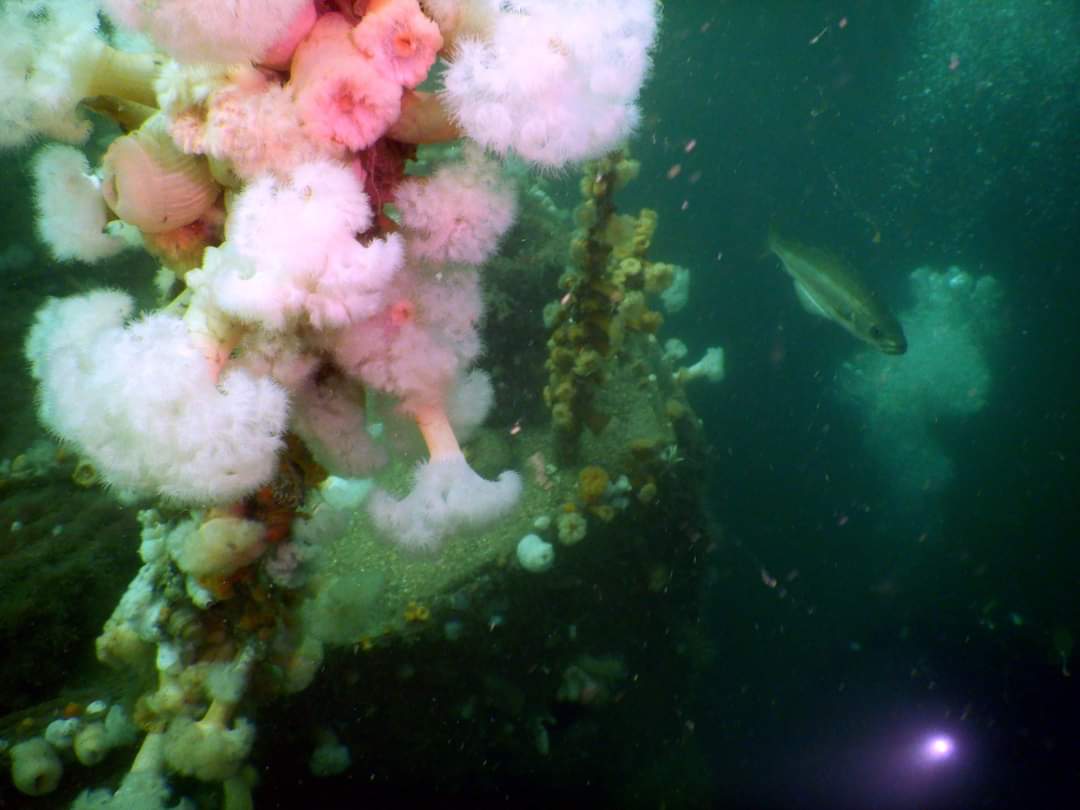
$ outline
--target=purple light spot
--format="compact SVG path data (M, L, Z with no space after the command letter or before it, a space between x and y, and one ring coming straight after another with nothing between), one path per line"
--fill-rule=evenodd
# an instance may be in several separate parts
M932 762L940 762L949 759L955 751L955 742L951 737L944 735L935 735L927 740L923 747L923 752L926 759Z

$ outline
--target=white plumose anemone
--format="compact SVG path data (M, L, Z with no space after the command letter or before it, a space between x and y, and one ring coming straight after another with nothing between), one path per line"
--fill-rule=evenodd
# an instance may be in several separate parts
M246 495L273 476L288 414L287 394L277 383L240 369L228 371L217 381L203 350L180 318L159 312L125 326L134 304L126 294L100 290L83 296L50 300L38 313L25 348L33 374L40 384L39 413L44 424L90 459L107 485L138 495L158 495L177 502L203 504L228 502Z
M512 150L534 163L552 166L595 157L612 148L631 133L640 119L635 100L650 66L650 50L655 39L659 9L653 0L519 0L504 5L487 36L465 38L457 42L444 81L443 98L455 119L470 138L498 153Z

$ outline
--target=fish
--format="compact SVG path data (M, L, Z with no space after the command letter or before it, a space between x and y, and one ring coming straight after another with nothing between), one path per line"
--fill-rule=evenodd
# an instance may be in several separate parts
M903 355L907 350L907 341L900 323L875 293L864 284L855 270L841 258L826 251L784 238L774 228L770 228L766 248L779 259L786 273L792 278L795 290L801 304L809 312L832 321L860 340L887 355Z

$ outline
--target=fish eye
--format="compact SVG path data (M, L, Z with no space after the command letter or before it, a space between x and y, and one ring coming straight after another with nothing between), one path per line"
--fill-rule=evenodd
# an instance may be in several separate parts
M882 336L882 331L877 325L871 327L869 331L871 336L876 339L880 339Z

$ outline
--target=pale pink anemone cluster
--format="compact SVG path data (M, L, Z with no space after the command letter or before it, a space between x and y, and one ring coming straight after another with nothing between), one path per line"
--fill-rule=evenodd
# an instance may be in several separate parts
M426 77L442 44L442 38L436 25L423 15L415 1L406 3L382 0L372 4L357 24L352 26L344 16L334 13L322 16L294 54L288 86L305 127L313 137L357 151L367 148L386 132L399 116L403 92L416 86Z
M28 353L42 389L42 416L52 428L92 456L107 482L125 491L153 491L177 502L225 506L267 479L288 430L300 436L319 462L334 474L368 475L388 460L385 451L368 433L369 392L378 392L417 425L429 456L417 469L413 491L400 501L381 491L370 502L375 523L404 546L429 549L453 532L489 522L513 507L521 482L513 471L485 482L466 463L457 434L481 422L494 397L486 375L471 368L481 350L478 328L483 309L477 268L492 254L516 215L515 192L495 163L474 148L428 177L403 180L403 148L386 135L402 116L402 103L432 67L443 41L439 30L413 0L371 0L361 13L297 14L279 43L268 50L274 64L166 65L156 81L161 111L110 147L103 162L102 196L114 213L152 239L168 238L213 210L222 211L221 238L202 245L197 265L180 269L188 293L182 305L134 324L112 296L92 294L41 310ZM90 390L104 421L73 417L67 405L73 387ZM74 328L83 336L79 364L54 362ZM119 403L111 394L122 369L139 369ZM401 188L400 223L392 223L380 209ZM239 465L230 461L240 446L252 447ZM114 449L141 443L147 451L121 454ZM171 364L157 364L166 336ZM183 380L201 379L197 397Z
M41 233L58 258L97 260L127 243L114 225L121 222L183 285L183 294L165 309L132 323L130 300L118 293L80 296L42 309L26 351L40 386L41 418L91 459L107 484L196 506L227 506L268 482L288 431L300 436L321 465L341 475L368 475L388 458L368 429L372 401L385 403L379 418L400 414L414 422L429 453L405 498L378 491L369 502L376 525L408 547L431 548L456 531L489 523L513 506L522 485L513 471L487 482L468 467L458 437L481 422L493 399L490 381L472 367L482 350L477 328L484 313L478 273L516 217L515 189L483 148L552 166L600 154L626 135L637 119L636 94L647 68L658 8L649 0L349 0L104 0L115 21L145 33L161 51L133 58L102 43L89 15L80 42L94 40L91 88L126 103L107 108L129 132L112 142L97 173L71 146L45 149L36 162ZM463 138L474 141L426 177L406 177L405 162L417 145ZM19 10L4 17L26 28L26 42L45 43L29 0L11 0ZM448 60L439 94L420 91L440 54ZM64 217L62 200L83 210ZM78 363L68 357L78 332ZM88 418L83 403L108 418ZM139 378L118 386L128 368Z
M404 96L426 78L443 43L438 26L423 14L416 0L373 0L356 23L338 12L298 17L258 70L242 66L228 66L209 76L204 69L175 66L164 73L159 88L167 96L173 139L186 152L205 155L225 163L240 180L249 179L270 168L280 172L317 157L342 158L371 147L400 119Z
M259 564L275 583L299 588L307 538L341 536L368 484L327 479L317 494L307 473L320 465L335 476L370 476L389 462L423 458L404 487L385 473L366 503L374 529L409 549L434 550L452 535L482 528L514 509L523 483L513 470L487 481L470 467L460 443L482 423L496 396L490 378L477 368L484 303L478 274L516 218L515 188L484 148L551 166L599 155L628 135L659 6L650 0L0 0L0 146L18 146L41 136L67 142L40 149L33 162L38 233L58 261L98 261L127 246L142 245L160 261L161 308L140 314L133 296L108 288L48 301L38 310L24 349L38 387L38 417L117 494L191 509L190 520L166 524L155 510L141 511L143 566L97 643L102 661L141 666L154 648L160 686L143 697L154 724L118 792L84 794L75 806L165 807L166 770L224 784L227 801L245 805L246 779L238 774L251 749L254 727L236 714L257 660L271 661L287 692L305 688L319 667L323 640L282 621L240 648L240 635L204 648L165 628L164 610L212 605L234 574ZM121 130L96 168L79 148L93 128L86 107L113 119ZM406 163L419 145L466 138L475 143L447 151L427 177L407 176ZM99 3L117 24L148 37L152 49L100 28ZM449 60L438 93L420 90L439 55ZM325 640L356 638L341 628Z

